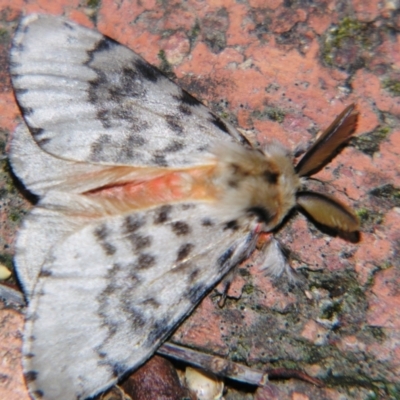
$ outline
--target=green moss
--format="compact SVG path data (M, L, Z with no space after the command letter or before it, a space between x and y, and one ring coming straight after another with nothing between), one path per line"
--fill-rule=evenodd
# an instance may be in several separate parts
M368 329L373 337L380 343L384 343L383 342L386 338L386 336L382 327L374 326L369 326Z
M268 112L268 116L271 120L276 121L280 123L282 123L284 119L285 115L285 114L282 110L278 109L270 109Z
M370 47L370 37L368 24L346 16L336 27L330 29L325 35L322 50L322 55L323 59L328 66L336 66L336 56L339 51L349 46L354 47L354 46L364 48Z
M351 142L355 147L366 154L372 156L376 152L380 151L380 143L387 137L391 130L388 126L382 126L373 131L373 132L356 137L353 138Z
M386 199L394 206L396 207L400 207L400 188L395 187L391 184L388 184L374 189L370 191L370 194L377 197L381 198Z
M400 96L400 81L393 80L389 79L382 81L382 86L387 90L393 95L396 96Z
M196 39L200 33L201 30L200 27L199 21L196 20L195 25L194 25L189 33L189 39L192 44Z
M377 394L373 392L372 393L368 393L367 398L366 396L366 400L378 400L379 398Z
M167 61L165 52L164 50L160 50L157 55L159 59L160 60L162 65L164 64L165 65L169 65L168 61Z
M388 383L386 387L387 387L387 390L390 397L390 399L400 399L400 389L399 385L391 384L393 383Z
M368 209L364 208L356 210L356 213L359 218L361 223L368 221L369 216L369 212Z
M13 269L13 259L12 255L5 253L1 254L0 255L0 263L4 265L11 270Z
M101 0L88 0L87 2L87 6L91 8L98 8L100 4Z
M387 338L384 328L375 326L365 325L364 325L359 332L355 333L359 341L363 343L378 343L383 344Z
M9 219L14 222L19 222L22 218L24 214L21 214L20 212L13 210L15 211L11 211L9 215Z
M353 39L361 33L364 27L364 24L355 19L349 17L345 17L339 24L336 29L333 30L332 34L333 40L333 44L339 47L343 40L347 38L353 38Z
M383 213L379 213L375 211L370 210L366 208L362 208L356 211L356 213L360 221L362 226L364 227L368 225L379 225L383 222L384 215Z
M2 188L0 195L3 195L3 197L8 194L13 194L17 193L14 183L11 177L12 177L12 169L10 165L8 160L2 160L4 161L0 162L1 168L1 173L4 174L2 177L4 180L4 185Z
M341 307L341 303L336 301L332 302L332 303L325 305L321 311L321 313L320 318L330 320L340 313L342 308Z
M356 212L357 216L358 216L362 226L371 225L378 225L382 223L383 222L384 214L372 211L365 208L361 208L363 209L358 209Z
M6 153L5 150L6 146L6 142L5 140L1 140L0 138L0 154L2 155Z
M174 74L173 69L171 65L168 61L164 50L160 50L157 55L160 61L159 69L167 76L171 79L176 79L176 75Z
M282 123L285 117L285 113L282 109L271 107L267 107L266 109L259 111L254 111L252 114L253 118L260 120L270 119L279 123Z
M9 34L8 30L4 29L5 28L0 28L0 43L3 43L8 42L9 38Z
M255 290L254 286L250 284L245 284L247 285L244 285L243 289L243 293L248 294L246 295L250 295L253 294Z

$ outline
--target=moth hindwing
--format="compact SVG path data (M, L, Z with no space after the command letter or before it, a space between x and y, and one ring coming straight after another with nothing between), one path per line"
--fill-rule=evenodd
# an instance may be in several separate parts
M249 256L254 249L260 232L273 230L297 203L318 221L345 231L356 231L358 225L353 213L334 199L298 192L302 185L300 177L323 165L329 157L318 157L314 147L305 156L306 172L297 173L289 152L280 145L271 145L263 152L254 149L236 129L213 114L199 102L130 50L97 32L58 17L31 15L22 20L14 38L11 54L12 83L25 123L17 128L11 143L10 158L13 170L28 189L39 197L39 202L24 220L17 239L15 261L18 276L28 301L23 350L25 375L32 397L40 399L82 399L96 394L113 384L123 375L144 363L209 290L233 267ZM355 125L353 109L349 109L325 138L347 130L342 137L348 137ZM343 141L326 139L319 148L333 153ZM273 256L278 264L277 273L285 268L283 258ZM320 217L324 204L335 217Z

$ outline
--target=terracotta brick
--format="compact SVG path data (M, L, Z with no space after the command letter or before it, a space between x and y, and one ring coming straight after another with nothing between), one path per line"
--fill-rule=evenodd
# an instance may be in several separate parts
M294 380L269 383L254 394L254 398L263 399L343 398L364 399L373 394L381 398L389 398L388 386L397 396L400 391L399 247L400 216L398 203L400 142L400 97L398 92L400 63L400 22L393 1L361 1L343 2L324 0L317 6L311 2L200 0L162 2L154 1L103 1L94 9L79 1L39 1L31 2L3 0L0 16L0 26L6 33L0 44L0 140L11 134L20 118L7 74L9 44L20 15L35 12L65 15L87 26L97 26L100 31L129 46L154 65L161 66L160 50L164 50L180 85L219 112L238 122L239 127L252 131L262 145L276 138L293 150L299 143L304 147L348 104L355 103L359 114L357 136L369 135L383 128L386 133L372 153L355 144L347 147L316 177L329 183L317 188L335 195L363 215L361 242L355 244L320 233L299 214L276 233L278 238L291 252L291 262L299 277L297 285L282 279L273 279L260 272L256 254L243 265L224 308L218 308L216 292L211 293L177 331L172 340L212 354L218 354L257 368L292 366L329 381L330 388L319 388ZM363 45L357 37L341 59L353 60L355 53L361 62L352 66L328 64L324 55L324 38L349 15L359 23L370 22L372 33ZM2 253L10 257L13 251L12 243L20 218L29 207L26 200L13 189L0 200L0 245ZM13 374L7 372L8 387L0 386L0 398L23 398L20 369ZM11 316L1 327L12 336L15 329ZM12 188L12 180L4 173L0 178L1 188ZM4 341L13 355L21 343ZM318 334L324 335L327 345L321 346ZM379 193L381 187L386 187L389 192ZM361 384L366 381L374 391Z

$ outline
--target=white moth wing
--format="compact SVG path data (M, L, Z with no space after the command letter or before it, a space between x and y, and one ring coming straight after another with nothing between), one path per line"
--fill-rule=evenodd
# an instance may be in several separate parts
M100 392L114 383L124 374L144 362L217 281L233 266L245 258L254 247L255 239L248 221L242 225L236 223L234 227L219 222L216 218L209 218L211 205L203 203L166 205L129 215L107 218L85 225L54 245L47 255L29 306L26 325L24 349L24 365L31 392L35 397L43 399L82 399Z
M42 197L52 191L66 192L79 194L102 187L109 185L114 185L138 179L143 180L152 178L163 175L165 172L159 168L138 168L118 166L107 166L82 162L71 161L58 157L52 155L42 150L33 138L31 133L25 124L20 124L13 134L10 147L9 158L14 173L23 183L26 188L35 195Z
M152 177L163 172L129 168L106 166L64 160L41 150L33 138L25 124L19 124L12 137L9 156L13 171L28 190L41 198L37 205L24 219L16 240L14 261L16 266L16 271L26 297L29 301L44 260L50 249L55 243L87 222L105 213L103 209L79 194L100 187L137 178Z
M50 191L56 190L74 193L81 193L107 184L108 180L100 181L99 178L100 173L107 167L98 165L68 161L55 157L41 150L25 124L20 124L16 129L12 137L9 154L9 159L14 173L23 183L26 188L32 193L38 196L43 196Z
M84 196L74 194L52 191L39 201L39 202L24 219L19 231L15 245L15 252L14 261L16 268L16 272L24 291L25 296L29 302L35 286L44 263L49 254L51 249L59 242L87 224L104 215L104 209L94 202Z
M15 36L11 53L11 74L16 96L26 122L35 140L42 149L55 156L69 160L110 165L128 165L174 167L190 166L203 164L209 155L210 148L215 141L229 142L233 141L246 143L246 139L230 125L214 115L199 102L168 79L159 71L129 49L95 31L83 27L58 17L32 15L23 19Z

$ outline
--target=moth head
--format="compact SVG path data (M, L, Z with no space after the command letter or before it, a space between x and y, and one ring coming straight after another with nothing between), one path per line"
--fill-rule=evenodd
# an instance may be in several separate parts
M359 229L358 219L352 211L333 197L309 191L302 191L302 184L305 179L318 171L334 157L339 147L350 138L356 125L357 114L353 112L355 106L351 105L345 109L321 135L304 155L296 166L293 165L293 159L291 153L280 144L276 142L269 143L263 150L245 148L236 144L224 144L216 147L214 152L219 162L220 170L215 185L221 188L223 206L218 208L227 220L234 220L239 216L255 215L265 231L270 231L279 226L292 209L297 207L322 229L348 238Z
M296 204L296 193L300 187L300 180L294 168L291 154L280 144L275 142L268 145L264 151L256 149L248 149L235 144L231 145L224 144L224 148L219 148L216 154L220 166L219 181L215 184L221 188L222 197L222 206L217 208L224 211L223 217L230 220L234 220L240 217L256 216L259 222L263 224L263 230L271 230L280 223L285 216Z

